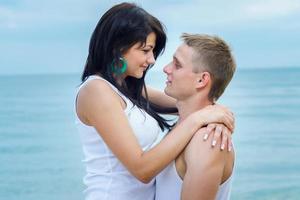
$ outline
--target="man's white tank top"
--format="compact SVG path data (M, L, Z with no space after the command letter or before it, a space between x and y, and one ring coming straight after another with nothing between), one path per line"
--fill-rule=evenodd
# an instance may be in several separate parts
M155 197L155 189L154 180L147 184L142 183L133 176L110 150L94 127L86 125L80 120L76 113L76 123L81 139L84 156L85 157L83 161L86 167L86 174L83 180L86 187L84 192L86 200L153 200ZM149 115L143 110L139 109L137 106L133 106L133 103L116 88L111 83L100 77L95 75L90 77L79 87L78 91L89 81L96 79L102 80L109 84L114 91L124 100L127 106L124 112L142 149L145 151L149 150L152 145L161 131L156 120ZM114 134L123 134L121 132Z
M155 200L180 200L181 194L181 190L183 181L182 180L178 174L176 168L175 161L174 161L168 165L156 178L156 193ZM232 174L224 183L220 185L216 196L216 200L228 200L230 199L231 187L232 178Z

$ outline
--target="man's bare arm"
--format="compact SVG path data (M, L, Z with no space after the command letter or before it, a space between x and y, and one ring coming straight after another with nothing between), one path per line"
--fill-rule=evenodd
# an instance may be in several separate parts
M186 164L186 173L184 177L182 188L181 199L184 200L214 200L216 196L220 183L221 185L227 155L233 152L221 151L217 148L211 148L211 142L207 142L203 141L203 136L206 132L206 128L201 128L198 133L194 135L192 139L186 148L184 153ZM210 140L214 139L211 136L209 139Z

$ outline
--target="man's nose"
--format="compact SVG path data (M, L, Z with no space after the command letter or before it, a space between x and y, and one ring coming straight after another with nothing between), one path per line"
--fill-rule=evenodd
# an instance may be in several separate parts
M167 64L163 69L164 73L169 74L171 73L171 63Z

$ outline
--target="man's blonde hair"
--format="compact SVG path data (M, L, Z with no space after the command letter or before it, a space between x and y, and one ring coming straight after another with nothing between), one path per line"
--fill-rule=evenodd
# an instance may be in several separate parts
M195 52L193 60L194 68L194 72L201 72L205 71L209 72L212 78L212 85L208 96L211 101L216 101L223 93L227 85L228 85L232 78L236 68L236 65L233 56L232 56L230 47L226 44L224 40L216 36L212 36L203 34L190 34L184 33L181 37L186 45L192 48Z

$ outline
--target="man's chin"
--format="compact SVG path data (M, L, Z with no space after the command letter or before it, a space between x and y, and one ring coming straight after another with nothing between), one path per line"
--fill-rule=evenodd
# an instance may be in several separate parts
M164 88L164 92L167 96L168 94L167 87Z
M167 96L173 97L171 93L169 91L167 87L165 87L164 92Z

